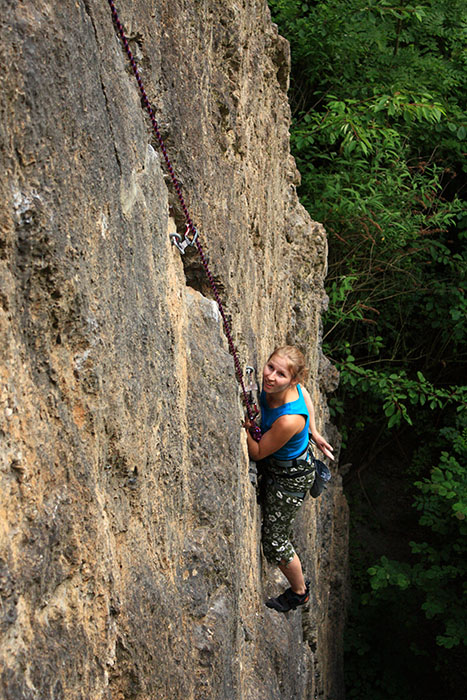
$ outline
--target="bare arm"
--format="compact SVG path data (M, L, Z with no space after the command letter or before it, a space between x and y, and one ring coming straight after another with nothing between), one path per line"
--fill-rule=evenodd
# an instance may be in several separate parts
M258 443L253 439L248 431L251 423L247 420L244 425L247 429L247 436L248 450L250 458L257 461L269 456L285 445L293 436L304 428L305 420L303 416L299 415L285 415L275 420L271 428L264 434Z
M306 388L301 386L303 396L309 413L310 423L310 430L314 441L318 447L325 455L331 459L334 459L332 452L333 448L321 435L317 430L315 420L315 414L313 405L310 394Z

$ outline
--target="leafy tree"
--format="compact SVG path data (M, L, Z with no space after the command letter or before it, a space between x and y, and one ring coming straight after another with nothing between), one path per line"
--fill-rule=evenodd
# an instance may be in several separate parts
M449 439L449 450L442 451L438 464L432 468L430 476L414 483L419 492L415 497L414 505L421 514L419 520L420 525L431 530L423 543L410 542L415 564L405 564L382 557L380 563L369 569L372 589L377 592L392 586L405 590L412 586L421 593L422 608L427 618L439 621L440 631L436 638L437 644L447 649L463 644L467 646L467 612L465 603L467 596L467 482L465 464L467 460L467 424L462 432L450 428L441 431L443 437Z
M291 41L293 59L292 102L294 109L292 144L302 177L301 199L315 218L323 222L330 236L328 291L331 302L326 324L326 350L343 372L343 385L348 384L347 355L355 356L360 367L370 365L386 374L396 366L438 371L441 363L459 362L459 347L465 352L465 316L467 311L465 290L467 214L458 193L465 184L466 166L462 156L466 138L465 3L454 0L395 5L389 1L335 0L307 3L290 0L270 2L282 29ZM433 332L429 348L419 332L421 315L428 315Z
M320 0L270 0L271 9L282 33L290 40L292 52L291 101L293 113L292 147L302 178L299 196L314 218L323 222L328 232L330 249L327 288L330 301L324 328L324 349L341 371L341 386L329 403L344 440L343 461L358 465L358 479L382 461L408 495L415 487L419 506L452 524L442 492L449 480L465 478L465 466L458 457L442 456L435 472L428 468L439 458L440 442L464 420L467 398L465 383L466 338L467 210L465 205L467 113L467 7L464 0ZM365 572L371 564L357 543L353 543L355 607L349 628L349 696L365 699L436 697L449 681L449 657L456 666L458 643L448 648L448 640L465 639L449 622L448 606L457 611L458 596L442 577L458 566L455 547L442 547L433 528L422 545L407 546L406 563L395 563L390 555L371 568L371 585ZM439 650L446 652L435 678L423 683L427 653L440 658ZM385 642L384 655L375 660L373 633L381 641L384 622L398 645ZM397 622L411 639L406 656L400 660L400 629L393 629ZM374 662L364 670L357 659L369 660L362 651L368 644ZM428 567L428 557L436 554L443 560ZM353 505L350 516L357 519L362 505ZM414 517L408 527L415 532L420 527ZM446 534L460 545L450 528ZM384 544L385 532L377 534Z
M467 592L467 485L465 466L467 455L467 427L465 419L457 429L442 429L441 436L447 448L441 451L439 462L433 467L428 477L416 482L417 492L413 504L419 515L420 535L425 535L424 542L409 542L413 556L411 562L401 562L382 556L379 563L369 567L371 590L361 580L359 589L364 592L355 597L352 612L352 625L347 640L348 657L351 661L349 672L349 697L356 697L360 700L378 698L453 697L467 687L467 676L461 647L467 645L467 613L465 603ZM381 630L381 621L385 628L384 639L376 642ZM437 677L426 671L427 663L438 672ZM381 655L375 664L375 646ZM426 624L419 624L422 616L426 617Z

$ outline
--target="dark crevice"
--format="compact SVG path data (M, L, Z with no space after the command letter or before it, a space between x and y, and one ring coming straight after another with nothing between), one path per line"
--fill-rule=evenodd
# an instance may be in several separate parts
M181 255L187 285L199 292L204 296L212 300L216 300L215 295L200 258L195 248L189 247L183 255ZM213 279L218 292L222 298L225 294L225 287L221 280L213 274Z

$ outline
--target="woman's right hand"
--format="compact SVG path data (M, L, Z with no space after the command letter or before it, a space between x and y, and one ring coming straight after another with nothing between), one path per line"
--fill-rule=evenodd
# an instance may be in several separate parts
M242 428L243 426L247 432L257 424L251 419L247 416L246 416L242 424Z

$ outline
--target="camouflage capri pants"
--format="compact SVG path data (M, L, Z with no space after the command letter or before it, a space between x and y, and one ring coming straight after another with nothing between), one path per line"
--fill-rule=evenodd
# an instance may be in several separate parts
M264 555L269 562L287 564L294 558L295 551L290 539L295 518L305 498L302 494L307 492L313 484L315 476L313 465L308 466L312 471L307 474L293 478L293 472L303 472L303 466L281 468L267 461L263 478L265 482L262 500L263 513L262 534L262 542Z

